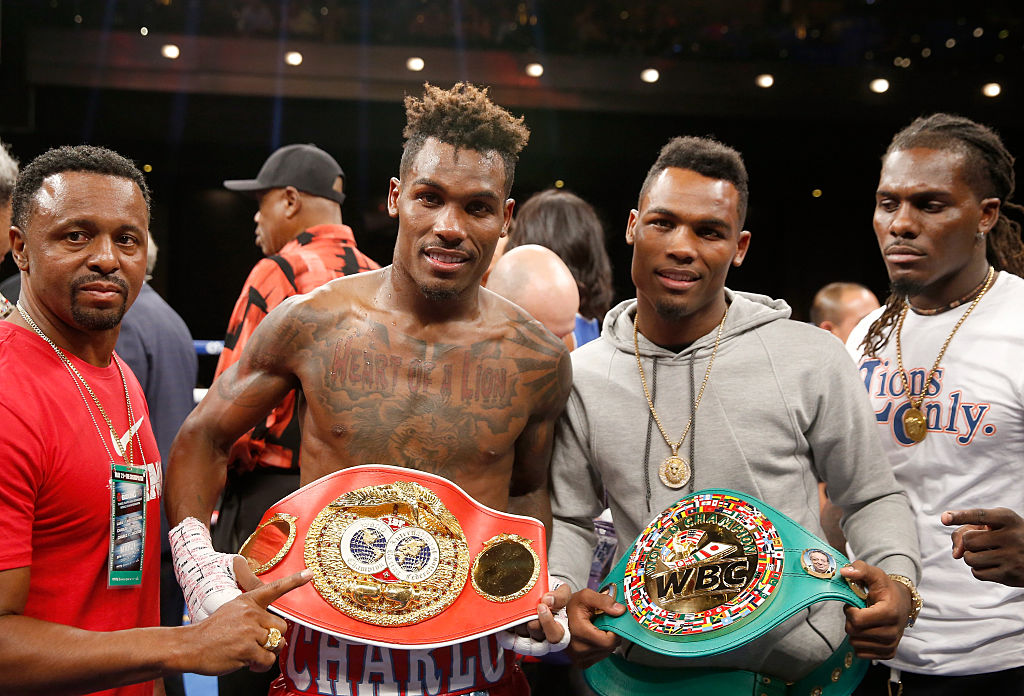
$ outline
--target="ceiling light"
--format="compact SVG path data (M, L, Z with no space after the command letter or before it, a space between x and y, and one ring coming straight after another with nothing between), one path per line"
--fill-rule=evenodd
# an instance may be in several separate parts
M141 27L139 31L142 36L147 36L149 32L148 28L144 26L142 27Z
M414 57L407 58L406 66L409 71L418 72L423 70L425 66L425 61L420 57Z
M174 44L164 44L161 49L161 55L166 58L172 60L177 59L180 55L180 50L178 46Z
M301 64L303 60L303 57L301 53L296 51L290 51L285 54L285 62L289 65L293 66L297 66Z
M756 85L762 88L771 88L774 84L774 79L773 75L769 74L759 74L755 79Z
M984 85L982 90L983 95L990 98L999 96L1001 93L1001 85L995 82L991 82Z
M973 30L972 35L976 38L980 38L984 33L984 29L981 27L977 27Z
M956 41L954 38L950 38L946 40L945 44L946 48L954 48L956 45Z
M525 71L527 75L533 77L538 78L543 75L544 71L544 67L539 63L531 63L526 66Z
M647 68L641 72L640 76L642 80L647 83L653 83L657 82L660 78L660 74L658 70L653 68Z
M811 193L812 197L816 198L820 198L823 194L822 190L817 188L813 189Z
M872 91L880 94L888 91L890 85L889 81L883 78L876 78L870 82L869 86Z

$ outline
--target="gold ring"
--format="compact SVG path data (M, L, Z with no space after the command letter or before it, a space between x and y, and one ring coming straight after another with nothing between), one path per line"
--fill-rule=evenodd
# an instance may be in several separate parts
M266 640L262 646L265 650L271 651L275 650L281 642L282 638L281 632L276 628L269 628L268 635Z

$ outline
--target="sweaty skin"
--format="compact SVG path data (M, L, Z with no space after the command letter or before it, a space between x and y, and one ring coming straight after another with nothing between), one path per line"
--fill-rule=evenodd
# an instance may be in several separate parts
M448 477L485 505L550 520L546 490L552 421L561 409L568 386L569 365L558 341L513 305L486 291L480 294L485 310L472 321L423 326L391 307L383 286L390 269L337 280L314 292L288 301L264 320L237 366L224 373L195 412L192 425L202 424L199 442L215 448L246 428L294 386L304 395L300 412L303 485L348 466L375 463L404 466ZM190 449L190 438L180 437L179 446ZM211 511L215 496L202 501Z

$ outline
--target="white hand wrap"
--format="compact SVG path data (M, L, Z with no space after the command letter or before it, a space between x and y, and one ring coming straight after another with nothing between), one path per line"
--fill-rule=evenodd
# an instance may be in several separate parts
M535 640L528 636L519 636L512 630L505 630L496 634L497 641L505 649L524 655L539 657L552 652L558 652L564 650L569 644L571 637L568 625L568 618L564 609L553 615L556 622L563 627L563 637L556 643L552 643L546 640Z
M554 644L546 640L535 640L529 636L520 636L512 629L500 631L495 635L502 648L524 655L538 657L554 652L560 652L568 646L571 638L566 610L563 608L553 615L554 620L563 627L563 634L561 639ZM549 587L551 592L564 583L549 575Z
M195 517L188 517L168 532L176 579L182 589L192 623L196 623L206 618L222 605L242 593L237 584L233 567L233 560L237 555L217 552L213 548L210 533L206 526Z

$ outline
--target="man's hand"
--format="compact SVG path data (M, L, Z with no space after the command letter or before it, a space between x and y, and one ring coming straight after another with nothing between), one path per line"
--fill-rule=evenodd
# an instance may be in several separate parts
M546 593L538 607L538 618L499 633L498 640L503 648L525 655L539 656L563 650L568 643L570 636L563 613L562 617L557 616L565 607L571 595L569 585L561 584L554 591Z
M567 608L570 631L572 635L569 651L574 661L584 669L605 658L614 651L620 640L619 636L612 632L598 629L592 623L594 616L600 613L606 613L612 616L621 616L627 608L615 601L616 586L612 584L605 593L598 593L589 589L584 589L572 595Z
M962 558L971 569L974 576L980 580L1000 583L1009 586L1024 587L1024 519L1013 511L1005 508L947 511L942 513L941 520L944 525L962 525L952 533L952 556L957 559Z
M520 635L527 635L535 641L546 641L552 643L559 643L564 637L565 628L555 620L554 615L563 610L567 606L572 594L570 588L567 584L561 584L554 591L546 593L542 598L542 603L538 605L538 618L525 624L526 632L519 632Z
M288 626L283 619L267 611L269 605L284 594L308 582L313 576L308 569L251 590L224 604L205 620L187 627L188 644L195 653L186 671L209 675L220 675L245 667L257 672L267 671L274 663L286 643L283 639L272 649L265 648L270 630L274 628L284 634Z
M868 590L867 608L846 607L846 631L858 656L868 659L888 659L893 657L898 643L902 636L913 606L909 589L903 585L894 581L881 569L859 560L839 571L844 577L857 582Z

